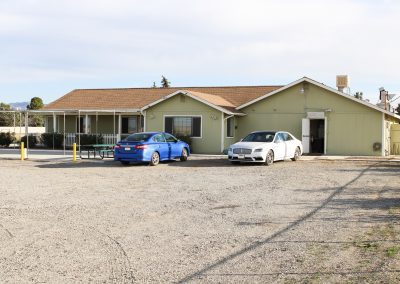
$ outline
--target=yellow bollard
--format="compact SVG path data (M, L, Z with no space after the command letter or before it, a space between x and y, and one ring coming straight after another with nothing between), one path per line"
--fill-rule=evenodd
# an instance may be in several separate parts
M21 160L22 162L25 158L25 155L24 142L21 142Z
M75 163L76 159L76 143L73 143L73 160Z

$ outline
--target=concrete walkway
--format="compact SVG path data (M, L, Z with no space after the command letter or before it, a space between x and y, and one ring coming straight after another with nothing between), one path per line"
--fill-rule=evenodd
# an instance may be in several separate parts
M31 149L30 149L26 158L29 160L33 160L52 161L58 160L65 161L72 161L72 156L73 154L71 150L66 150L65 152L62 150ZM316 156L310 155L303 155L300 159L304 161L317 160L351 160L353 161L357 160L362 161L393 161L400 162L400 156L388 156L384 157L378 156L336 156L320 155ZM16 148L17 149L4 148L0 148L0 159L20 160L20 150ZM226 155L218 155L196 154L192 154L191 157L198 159L205 158L226 159ZM102 159L97 158L95 159L90 159L87 161L98 161ZM79 159L79 153L77 153L77 159ZM105 160L111 160L110 158Z

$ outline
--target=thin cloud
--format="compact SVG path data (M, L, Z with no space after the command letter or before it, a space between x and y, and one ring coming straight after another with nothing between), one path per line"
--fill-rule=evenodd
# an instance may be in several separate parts
M17 100L30 99L29 94L20 95L19 86L24 85L24 93L30 84L35 88L42 88L42 97L48 102L75 88L85 86L95 87L120 86L149 86L164 73L175 85L272 84L285 84L306 75L334 87L335 74L349 74L353 91L363 91L366 97L375 98L377 88L382 85L400 92L398 69L400 58L397 48L400 44L400 39L395 35L400 34L400 3L396 1L314 1L256 1L208 1L127 1L90 0L82 1L18 0L14 1L4 0L0 3L0 79L5 93L20 96ZM11 101L6 98L0 92L0 100Z

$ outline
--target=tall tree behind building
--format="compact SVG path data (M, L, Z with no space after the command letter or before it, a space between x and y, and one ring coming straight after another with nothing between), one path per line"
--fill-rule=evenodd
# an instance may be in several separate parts
M28 110L37 110L41 109L44 105L42 99L38 97L33 97L30 102L30 103L27 107ZM29 125L32 126L43 126L44 124L44 120L43 116L35 114L29 116Z
M12 110L10 105L5 103L0 102L0 121L0 126L3 126L8 127L13 126L14 121L13 114L11 113L5 112L1 112L2 111L10 111Z
M170 87L170 83L166 77L162 76L161 85L163 88L167 88Z

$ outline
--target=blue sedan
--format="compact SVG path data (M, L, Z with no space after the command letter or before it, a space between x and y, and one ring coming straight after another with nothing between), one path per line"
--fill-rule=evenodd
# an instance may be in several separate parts
M143 133L137 133L130 135L125 139L118 142L114 149L114 160L120 162L125 165L131 162L146 162L153 166L157 165L161 161L177 159L185 162L190 154L190 149L188 144L178 139L169 133L159 132L145 132Z

